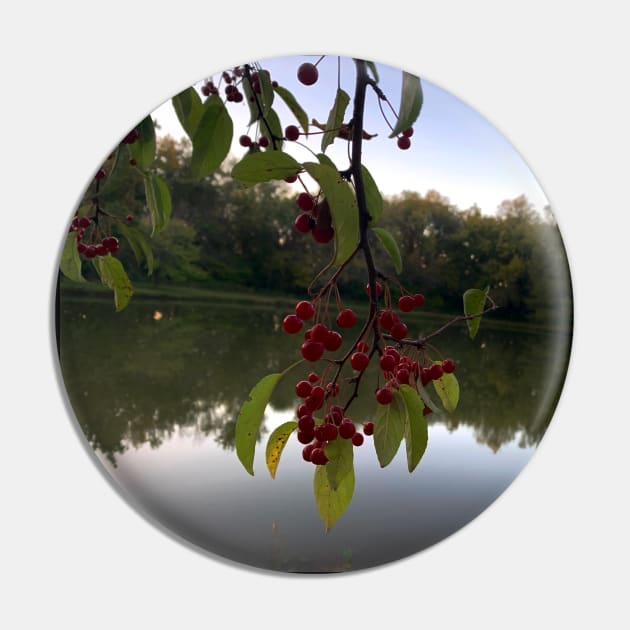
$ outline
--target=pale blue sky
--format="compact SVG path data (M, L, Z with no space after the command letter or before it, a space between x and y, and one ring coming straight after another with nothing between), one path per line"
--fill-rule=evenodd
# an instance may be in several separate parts
M549 202L528 166L507 139L488 121L465 103L448 92L421 78L424 95L423 109L414 128L411 148L405 151L397 148L395 139L388 139L389 130L380 112L376 96L370 89L366 105L365 130L379 135L364 144L363 160L383 194L392 195L409 189L424 194L431 189L437 190L462 210L476 203L484 213L493 213L501 201L525 194L538 211ZM291 91L310 117L325 123L332 104L337 86L337 56L328 56L319 63L319 80L314 86L303 86L296 78L297 67L304 61L316 62L318 56L298 56L261 60L274 79ZM401 70L378 64L380 86L396 109L399 103L401 84ZM238 136L247 132L248 110L246 104L227 103L235 124L233 154L238 157L245 151L238 144ZM168 101L152 114L162 127L160 133L168 133L178 138L185 135ZM341 169L348 165L347 142L338 140L325 151ZM353 97L354 65L350 59L341 58L341 87ZM276 98L274 106L284 126L297 123L280 99ZM306 161L313 159L309 151L291 142L285 146L298 160ZM317 153L320 149L321 135L311 136L307 144ZM385 104L385 110L392 123L395 118ZM350 118L350 104L346 118Z

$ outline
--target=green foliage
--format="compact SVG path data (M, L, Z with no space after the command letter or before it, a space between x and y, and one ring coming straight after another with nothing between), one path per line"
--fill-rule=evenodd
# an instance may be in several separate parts
M274 98L274 92L269 74L263 70L257 73L257 77L260 85L260 95L258 96L263 118L267 118L268 114L270 113Z
M410 474L416 468L425 452L427 447L428 439L428 425L425 417L423 414L424 403L414 388L408 385L400 384L400 391L406 406L406 419L404 431L408 468Z
M144 175L145 192L147 205L149 210L152 226L152 235L159 233L164 229L169 222L172 210L172 205L170 191L167 185L163 179L157 175L153 174Z
M136 166L142 171L147 171L154 162L156 153L156 141L154 125L151 116L146 116L138 126L139 138L133 143L128 145L130 155L136 162Z
M77 234L74 230L67 235L60 261L60 271L68 278L76 282L84 282L85 280L82 275L81 270L82 264L80 256L77 250Z
M276 150L280 151L283 147L283 143L282 139L284 134L282 126L279 117L274 109L270 109L266 116L266 120L274 140L269 143L269 150ZM267 129L265 125L264 130L267 135Z
M400 105L397 122L389 136L391 139L409 128L414 124L420 113L423 102L423 94L419 78L406 72L403 72Z
M233 134L233 122L221 98L215 95L208 98L203 106L204 110L192 138L193 150L191 164L192 176L199 179L206 177L219 167L227 156L231 145Z
M329 460L325 467L330 487L333 491L337 491L346 476L353 472L353 454L354 450L351 440L339 438L328 443L325 448L325 453Z
M405 401L399 392L394 391L392 400L390 404L386 405L377 404L374 432L374 444L378 460L381 467L387 466L392 460L396 454L403 438L407 421L407 412Z
M372 176L366 167L362 164L361 168L365 194L367 208L371 218L369 223L370 227L377 223L383 213L383 198Z
M281 98L295 117L305 133L308 133L309 129L309 120L307 114L297 101L292 93L287 89L281 86L277 86L273 89Z
M328 532L344 512L350 503L354 492L355 482L355 476L353 467L340 481L337 488L333 489L329 480L327 470L328 463L326 466L317 466L315 471L314 480L314 493L316 505L320 516Z
M484 290L476 289L469 289L463 294L464 314L469 317L480 314L484 309L490 287L486 287ZM481 316L467 320L467 324L469 332L470 338L474 339L478 331L481 321Z
M272 478L275 478L276 473L282 452L290 436L298 426L296 421L288 421L279 426L273 431L268 440L266 450L266 461L268 469Z
M310 176L318 182L330 207L334 230L335 254L332 264L340 264L346 261L355 251L359 241L359 226L358 209L355 195L349 184L341 178L337 170L325 165L310 162L302 165Z
M458 380L453 373L444 373L441 378L432 381L434 387L443 404L444 408L450 413L454 412L459 401L460 391ZM441 365L442 361L433 361Z
M249 398L242 406L237 419L235 441L237 456L249 474L254 476L253 463L256 443L261 423L264 416L264 412L273 391L281 377L283 373L274 373L263 377L253 388L249 394Z
M402 271L402 257L398 246L392 234L383 228L375 227L372 229L393 261L396 272L400 274Z
M124 236L129 244L139 265L144 261L146 265L148 275L152 274L154 266L154 259L152 249L150 244L142 232L137 228L128 226L120 222L118 228Z
M345 112L350 101L349 95L343 90L339 88L336 93L334 102L329 114L326 124L326 132L322 135L321 150L323 154L327 147L333 143L339 132L339 129L342 125Z
M232 169L231 174L233 178L246 184L252 184L274 180L278 180L295 174L301 169L300 165L294 158L287 154L282 152L271 152L259 152L246 154Z
M108 254L107 256L98 257L93 259L94 265L104 285L113 290L114 294L114 302L116 311L121 311L127 306L134 292L131 282L120 260Z
M189 87L172 98L172 103L179 121L189 138L193 138L203 111L203 106L200 96L193 87Z

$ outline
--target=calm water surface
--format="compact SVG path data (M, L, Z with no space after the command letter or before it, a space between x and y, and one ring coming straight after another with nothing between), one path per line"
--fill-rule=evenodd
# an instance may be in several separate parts
M474 342L468 338L465 325L450 330L435 343L444 354L455 359L462 393L459 407L453 415L430 415L429 445L421 463L412 475L407 472L404 444L389 467L379 468L371 438L355 451L356 486L352 504L326 535L311 493L314 467L301 459L301 446L293 436L285 448L275 480L270 479L264 460L266 437L278 425L295 417L294 383L308 368L299 367L279 384L268 407L251 477L238 461L234 448L234 425L239 408L253 385L265 374L281 370L299 358L297 341L279 328L283 309L136 299L121 313L114 313L110 303L61 295L61 364L68 395L81 429L106 469L138 506L178 535L211 552L249 565L283 571L325 572L367 568L419 552L458 530L487 508L511 483L532 455L551 419L566 371L570 342L569 332L521 332L484 321ZM370 419L374 405L369 395L352 405L355 416ZM443 319L408 318L414 329L427 332Z

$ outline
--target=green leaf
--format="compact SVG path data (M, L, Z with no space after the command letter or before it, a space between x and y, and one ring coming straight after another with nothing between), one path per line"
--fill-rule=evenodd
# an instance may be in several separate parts
M250 119L247 126L251 125L259 119L259 112L258 107L256 103L256 99L257 95L255 95L252 88L250 83L247 79L243 79L241 85L243 89L244 93L244 99L247 103L249 108L250 114Z
M371 217L369 224L371 226L378 222L383 212L383 200L380 192L374 180L366 167L362 165L362 173L366 202L368 211Z
M444 373L440 379L434 380L432 382L435 389L442 402L445 409L450 413L454 411L458 404L460 393L460 389L458 381L453 373ZM434 363L442 364L442 361L434 361Z
M236 422L235 433L236 452L239 459L247 471L253 476L253 465L255 446L260 426L264 416L264 412L272 393L283 373L275 373L263 377L250 392L248 400L242 405Z
M401 274L402 268L402 260L400 251L394 237L386 229L375 227L372 229L379 239L390 256L394 264L397 273Z
M172 103L180 123L190 139L192 140L200 119L203 112L203 105L200 96L194 88L189 87L172 98Z
M354 449L351 440L347 439L339 438L328 443L325 448L325 453L329 460L325 466L330 486L333 490L337 490L344 478L353 471L353 453Z
M318 182L327 200L330 207L334 231L335 253L333 264L343 264L355 251L359 241L359 224L358 207L354 193L348 182L343 180L336 169L326 165L309 162L302 165L308 174Z
M314 493L316 505L321 518L324 523L327 533L344 512L350 503L354 492L355 482L355 477L353 468L340 482L336 490L332 488L328 476L326 469L327 466L317 466L314 477Z
M274 92L271 81L270 76L266 71L261 69L257 74L260 87L260 92L259 99L263 117L267 117L271 109L274 98Z
M299 104L292 93L284 87L278 86L274 88L276 93L282 99L298 121L304 132L308 134L309 126L309 122L307 113L304 110Z
M118 227L129 244L139 265L145 260L147 268L147 275L151 275L154 267L154 259L152 249L148 241L143 233L139 229L120 223Z
M343 122L344 115L347 107L350 101L349 95L341 89L338 89L332 109L330 110L326 125L327 130L323 135L321 145L321 151L324 152L329 145L333 143Z
M272 478L275 478L276 472L282 452L290 436L297 427L297 422L293 421L288 421L279 426L273 431L268 440L266 450L266 463Z
M488 286L484 290L478 289L470 289L464 292L463 297L464 312L467 317L472 316L483 312L489 290ZM478 331L481 321L481 317L476 317L472 319L466 320L470 338L474 339Z
M93 259L101 280L104 285L113 290L116 311L121 311L127 306L133 294L133 288L131 283L120 260L109 255Z
M154 174L147 174L144 178L146 200L151 219L152 227L152 236L158 233L164 229L168 223L170 219L172 208L170 192L166 183L158 176Z
M393 398L391 403L387 405L383 405L377 404L374 433L374 443L377 457L381 467L385 467L391 462L399 448L404 435L407 412L405 402L399 392L393 392Z
M68 234L62 253L60 263L60 270L68 279L78 282L84 282L85 280L81 273L81 269L82 263L81 258L77 250L78 241L77 240L77 232L72 231Z
M280 120L274 109L270 109L266 116L266 120L271 130L271 132L276 139L275 142L275 150L281 150L283 145L283 141L282 139L284 135ZM261 130L265 130L263 135L270 135L266 125L262 123ZM274 150L274 142L272 142L270 137L270 143L267 150Z
M151 116L146 116L138 126L139 136L137 140L133 143L128 145L130 155L136 162L136 166L143 171L147 171L154 162L156 154L156 141L154 125Z
M400 106L398 119L394 128L389 137L392 138L409 128L412 127L419 115L423 104L423 95L420 80L418 77L403 71Z
M81 205L77 210L76 213L78 217L88 216L94 207L94 203L91 201Z
M247 184L251 184L269 181L276 179L283 179L291 175L298 173L301 169L301 165L291 156L281 151L264 151L266 152L247 153L233 168L231 174L233 178Z
M376 66L373 62L369 62L368 60L367 65L368 68L371 72L374 80L377 84L379 81L379 75Z
M339 170L332 160L327 156L323 153L318 153L317 157L319 161L322 165L328 166L334 170L337 171Z
M404 434L406 445L407 460L409 473L413 471L420 461L426 450L428 439L428 425L425 417L423 413L424 403L414 388L408 385L401 384L399 390L404 400L407 410L407 420Z
M192 139L193 147L191 161L192 174L194 178L201 179L212 173L223 161L227 156L231 145L233 134L233 123L226 108L218 95L213 95L203 104L204 110Z

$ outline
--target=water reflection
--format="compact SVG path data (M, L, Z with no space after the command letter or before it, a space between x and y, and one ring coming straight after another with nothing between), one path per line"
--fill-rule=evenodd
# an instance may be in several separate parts
M155 449L180 431L199 440L211 436L222 449L234 449L234 430L237 414L252 385L264 374L281 370L297 359L295 339L279 331L277 308L239 308L228 303L211 305L181 302L134 300L126 310L116 314L102 303L61 296L61 360L64 379L73 409L91 446L105 455L113 465L123 452L146 444ZM451 330L439 340L439 347L457 362L462 397L456 413L430 416L430 422L443 424L450 432L460 427L471 427L477 442L496 452L517 438L520 447L532 447L540 441L550 421L565 374L570 339L567 332L523 332L487 324L472 343L463 327ZM272 398L274 408L288 412L296 406L293 382L306 368L296 368L295 377L282 380ZM354 402L353 412L364 420L373 413L373 402L369 396ZM418 319L417 325L429 327L428 321ZM153 317L158 310L163 317ZM262 433L270 430L263 424Z

